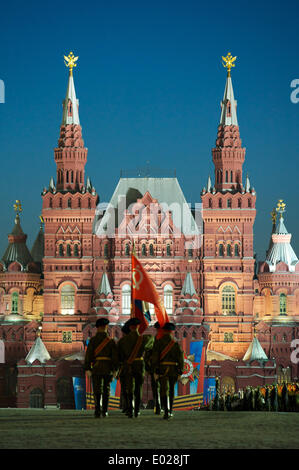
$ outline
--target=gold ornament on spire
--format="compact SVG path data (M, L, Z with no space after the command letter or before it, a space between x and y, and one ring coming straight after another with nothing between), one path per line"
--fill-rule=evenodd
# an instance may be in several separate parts
M229 52L226 57L224 57L222 56L223 61L222 64L226 69L227 67L228 75L229 76L230 76L230 72L232 67L235 67L235 63L234 63L237 57L238 56L232 57L232 56L230 52Z
M276 224L277 215L276 208L274 208L270 214L272 219L273 224Z
M280 214L281 219L283 215L282 215L285 211L286 205L283 201L282 198L280 201L279 199L276 209L276 211L280 213Z
M18 216L20 212L22 212L21 202L20 200L16 200L16 202L13 206L15 211L16 211L16 212Z
M70 52L68 56L64 56L65 61L64 62L67 68L68 66L70 73L71 76L72 74L72 69L78 65L76 63L78 59L78 55L76 58L73 53L74 52Z

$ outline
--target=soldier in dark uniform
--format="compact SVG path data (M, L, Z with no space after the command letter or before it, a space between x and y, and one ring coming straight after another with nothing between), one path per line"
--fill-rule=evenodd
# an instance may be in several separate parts
M169 419L172 415L172 411L174 396L174 388L176 383L184 368L184 354L178 343L172 338L172 333L175 329L175 325L172 323L166 323L163 327L164 332L163 336L160 340L155 342L152 354L152 362L155 372L155 378L159 380L160 384L161 404L164 411L163 419Z
M117 369L117 350L115 341L107 335L109 320L105 318L101 318L96 321L97 332L95 336L90 339L86 352L85 359L85 369L88 375L92 377L93 390L95 403L95 417L100 419L101 415L106 418L108 408L110 392L110 384Z
M152 350L148 350L145 354L145 367L146 371L150 374L152 391L153 395L154 403L154 413L160 416L161 410L160 384L159 381L156 381L154 375L154 371L152 363ZM154 328L157 330L157 334L160 329L160 325L158 321L154 324ZM157 337L155 337L154 344L155 345L156 340L157 342Z
M125 380L126 375L125 374L124 364L121 362L119 357L118 358L119 369L118 372L118 377L120 381L121 389L120 402L120 406L122 409L122 413L127 413L128 409L128 403L126 387ZM119 356L119 346L123 340L123 339L130 331L127 325L127 323L125 323L121 330L123 334L123 337L119 340L117 344L118 356Z
M125 384L128 401L128 411L127 415L129 418L138 417L140 408L142 392L142 388L144 380L145 371L144 358L145 351L152 348L154 340L154 337L150 335L140 335L138 331L138 325L140 324L140 320L136 318L131 318L126 324L130 331L122 340L118 342L118 356L120 361L123 365L125 377Z

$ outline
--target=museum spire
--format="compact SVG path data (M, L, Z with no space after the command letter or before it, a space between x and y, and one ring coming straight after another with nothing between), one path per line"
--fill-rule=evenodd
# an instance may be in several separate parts
M242 192L243 188L242 179L242 168L245 157L245 148L243 148L239 130L236 107L237 107L237 102L234 97L231 75L231 68L235 66L236 57L232 57L230 52L226 57L222 57L223 61L223 65L227 70L227 75L225 89L223 99L221 102L221 112L217 135L215 148L212 149L213 160L215 167L215 187L216 191L226 192L227 191Z
M58 142L58 147L54 150L55 154L55 159L57 166L57 180L56 187L57 191L70 192L74 192L81 191L85 184L85 166L87 159L87 148L84 147L84 142L82 136L82 130L79 119L79 114L78 110L79 102L76 97L73 75L73 68L77 66L78 57L75 57L71 51L68 56L64 56L65 64L69 69L68 83L66 96L63 102L63 114L62 123L60 127L60 134Z
M69 76L67 90L65 99L63 103L63 114L62 125L74 124L78 125L80 124L79 117L79 100L77 100L76 95L74 82L73 75L73 67L77 66L76 62L78 59L78 57L74 57L73 51L68 56L64 56L65 61L65 65L69 68Z

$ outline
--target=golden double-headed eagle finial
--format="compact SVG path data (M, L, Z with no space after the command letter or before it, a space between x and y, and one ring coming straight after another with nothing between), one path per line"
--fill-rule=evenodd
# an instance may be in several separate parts
M280 218L282 218L282 216L286 209L286 205L283 201L283 199L279 199L277 204L276 211L280 213Z
M230 76L230 74L231 68L235 67L235 63L234 63L237 57L238 56L233 57L230 52L229 52L226 57L222 56L222 58L224 62L222 62L223 67L227 68L228 76Z
M18 216L20 212L22 212L21 200L20 202L20 200L16 200L15 204L13 205L14 209L17 214Z
M68 56L64 56L65 61L64 62L67 68L68 66L70 73L71 76L73 68L77 66L76 61L77 63L78 57L79 56L75 57L73 53L74 52L70 52Z
M277 212L280 213L281 218L282 216L282 215L285 211L286 205L281 198L278 202L276 209Z

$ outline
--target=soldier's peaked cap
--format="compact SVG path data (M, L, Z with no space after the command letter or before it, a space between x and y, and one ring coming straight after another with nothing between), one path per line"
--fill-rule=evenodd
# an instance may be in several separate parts
M98 327L105 326L109 324L109 320L106 318L100 318L98 319L97 319L96 323L96 327Z
M128 328L127 324L124 324L121 329L122 332L126 334L129 332L129 328Z
M131 318L126 322L125 326L129 327L132 326L136 326L140 324L141 322L138 318L134 317L132 318Z
M168 322L166 323L165 323L162 329L165 330L170 331L174 331L175 329L175 325L172 323Z

